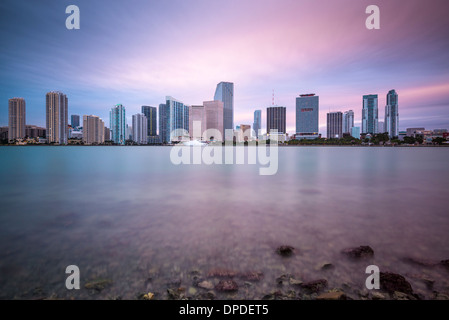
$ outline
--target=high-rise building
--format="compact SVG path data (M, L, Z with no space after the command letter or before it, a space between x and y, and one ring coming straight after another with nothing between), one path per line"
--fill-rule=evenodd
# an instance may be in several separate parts
M26 130L26 104L24 98L13 98L9 100L9 115L8 136L8 140L11 141L17 139L24 139L26 135L25 128Z
M104 143L105 139L104 132L105 134L105 128L103 120L97 116L91 115L83 115L83 140L84 144L88 145L95 144L100 144Z
M343 133L346 133L351 134L351 130L353 126L354 128L354 111L352 110L348 110L350 111L345 111L343 115Z
M278 106L270 106L272 107L267 107L267 134L270 134L271 132L285 134L286 132L286 107Z
M172 141L176 141L180 138L186 138L182 135L189 134L189 106L185 105L181 102L172 97L168 96L166 98L166 104L159 104L159 131L162 144L163 143L171 143Z
M203 137L203 134L206 129L206 114L205 110L204 105L192 105L189 109L189 131L190 139L192 140L196 140L201 141L205 140L205 137ZM199 122L199 123L198 127L194 126L193 122Z
M376 133L385 133L386 131L385 132L384 122L380 121L378 121L378 132Z
M224 105L223 106L223 128L225 132L227 128L233 130L234 126L234 88L234 84L230 82L220 82L217 86L215 91L214 100L222 101ZM232 136L231 136L225 140L232 139Z
M314 139L319 137L319 97L314 94L302 94L296 98L296 139Z
M386 102L385 113L384 132L388 132L390 138L397 137L399 133L399 120L398 99L398 95L394 89L388 92L386 99L387 103Z
M360 127L352 127L351 130L351 136L357 139L360 139Z
M156 107L148 106L142 106L142 108L141 112L146 116L147 120L147 135L148 137L157 135L157 109Z
M364 95L363 98L362 121L362 134L376 134L378 131L378 94L372 95Z
M46 129L47 139L48 143L67 144L68 138L68 99L66 95L61 92L53 91L46 94Z
M331 113L327 113L327 138L330 139L336 138L338 139L342 138L343 134L342 125L343 112L329 112Z
M71 115L71 125L73 129L75 129L80 126L80 116L78 115Z
M148 121L147 117L143 114L136 114L132 116L132 128L133 134L132 132L133 141L137 143L138 144L147 144L148 142L148 131L147 124L148 126Z
M217 100L212 101L204 101L203 104L205 113L206 123L205 130L209 130L214 129L219 131L221 136L221 141L223 141L225 137L224 136L225 132L224 131L223 117L224 109L224 102ZM208 136L204 137L207 141L215 140L219 140L219 137L215 136Z
M110 141L111 139L111 133L110 129L105 126L104 129L104 141Z
M254 111L254 115L253 130L255 131L255 135L258 140L259 137L259 130L261 130L262 118L261 120L262 115L262 111L260 110L256 110Z
M26 130L25 128L26 133L26 137L31 138L45 138L46 136L46 129L44 128L33 125L26 125Z
M125 108L122 104L118 104L111 108L110 115L110 122L111 140L116 144L125 145L127 138L128 140L126 129L127 126L126 121L126 115Z

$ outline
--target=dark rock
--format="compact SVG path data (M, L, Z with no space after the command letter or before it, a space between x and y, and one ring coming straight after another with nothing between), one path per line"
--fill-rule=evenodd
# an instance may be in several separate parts
M428 260L419 258L410 257L406 257L402 259L404 260L403 261L410 264L413 264L426 267L432 267L437 265L438 263L435 261Z
M282 299L284 295L283 294L280 290L275 290L277 291L272 291L272 292L262 297L262 300L275 300Z
M374 255L374 251L371 247L367 246L361 246L359 247L343 249L342 253L350 257L355 258L366 258L373 257Z
M238 289L238 285L235 281L231 280L220 280L218 284L215 287L216 290L224 292L230 292L237 291Z
M393 273L387 272L380 272L380 286L382 290L386 291L391 294L395 292L396 291L401 292L407 294L412 294L413 290L409 282L401 275Z
M402 292L395 291L393 294L393 299L396 300L417 300L413 295L404 293Z
M107 279L100 279L98 280L92 281L85 284L85 288L90 290L92 289L96 291L100 292L104 289L110 285L111 285L112 281Z
M334 265L330 263L326 263L321 266L321 270L327 270L334 269Z
M317 280L301 284L301 288L305 289L311 293L317 293L324 289L326 286L327 288L327 280L323 279L318 279L320 280Z
M241 274L240 275L241 278L248 281L260 281L264 276L263 272L253 271L249 272L248 272Z
M289 274L285 274L283 275L279 276L281 277L276 278L276 283L279 285L288 284L290 279L293 276Z
M213 291L210 291L206 292L200 292L197 296L199 300L214 300L216 296L214 292Z
M228 278L232 278L236 276L237 274L237 272L231 270L218 268L216 268L211 270L210 270L207 276L210 277Z
M174 289L167 289L168 297L169 299L174 300L179 300L181 297L181 293Z
M332 292L323 293L316 297L318 298L315 299L320 300L346 300L346 296L344 292L340 291L330 291Z
M276 249L276 252L280 255L285 257L289 257L289 256L293 255L295 248L291 246L286 245L282 245Z

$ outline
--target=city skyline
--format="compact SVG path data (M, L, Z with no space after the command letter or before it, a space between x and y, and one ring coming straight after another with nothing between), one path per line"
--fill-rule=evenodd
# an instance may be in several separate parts
M80 30L66 30L65 25L65 4L28 6L26 1L17 2L5 1L0 5L2 18L1 37L16 39L0 48L1 73L0 82L0 126L7 126L7 99L18 96L27 100L27 119L29 124L45 126L41 115L45 103L42 95L51 90L60 90L70 97L69 114L95 114L106 120L109 107L121 102L128 107L128 124L132 115L139 112L142 105L160 105L166 95L173 94L189 106L213 99L214 86L223 80L235 82L234 124L253 123L253 111L270 106L272 89L276 89L276 103L287 107L287 132L295 133L295 97L302 92L316 92L320 97L320 134L326 135L326 112L351 109L355 111L356 126L361 126L360 96L372 93L379 94L379 118L384 119L385 92L394 87L401 95L400 130L421 125L427 128L449 127L447 92L449 88L447 52L449 45L444 32L449 25L442 9L445 1L433 1L431 5L422 1L411 1L408 6L381 0L377 1L382 14L381 30L368 30L364 27L366 2L343 0L343 4L305 1L294 3L286 1L238 2L225 5L219 17L207 15L218 6L214 1L187 3L177 1L155 2L135 2L131 7L119 2L109 3L78 1L82 20ZM164 17L168 11L176 16L184 15L187 23L165 22ZM176 43L188 49L167 54L163 48L169 43ZM152 21L150 29L142 20L145 15ZM124 21L119 25L113 24L119 14ZM261 19L272 13L277 19ZM40 16L44 11L46 16L45 24ZM229 18L233 24L226 29ZM338 54L328 48L338 48ZM66 70L55 74L55 69Z

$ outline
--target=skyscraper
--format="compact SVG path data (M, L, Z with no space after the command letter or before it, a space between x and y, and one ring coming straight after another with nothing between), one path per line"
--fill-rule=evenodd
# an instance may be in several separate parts
M360 139L360 127L355 127L351 128L351 136L357 139Z
M126 115L125 108L122 104L118 104L111 108L110 115L110 122L111 140L116 144L125 145L126 141L128 138L126 135Z
M177 140L184 134L189 134L189 107L181 102L172 97L168 96L166 98L166 104L159 104L159 119L160 137L162 143L170 143ZM182 132L183 129L186 132Z
M143 114L136 114L132 116L132 135L133 141L137 143L138 144L147 144L148 140L148 127L147 129L148 122L147 117Z
M46 95L46 131L48 143L67 144L68 136L68 100L66 95L61 92L48 92Z
M363 98L362 121L362 134L374 134L378 132L378 94L374 95L364 95Z
M343 133L346 133L351 134L351 130L353 126L354 128L354 114L353 110L349 110L349 111L344 112L343 117Z
M234 84L230 82L220 82L217 86L215 91L214 100L222 101L224 105L223 108L223 126L224 130L229 129L233 130L234 126L233 116L234 114ZM229 139L233 139L230 136Z
M398 99L398 95L394 89L388 92L386 100L387 101L385 109L385 114L384 131L388 133L390 138L397 137L399 133L399 122Z
M8 118L9 116L8 131L8 140L10 141L16 139L21 139L25 138L26 134L26 104L24 98L13 98L9 100L9 113Z
M343 113L341 112L329 112L331 113L327 113L327 138L330 139L336 138L338 139L342 138L342 132L343 134L342 126L343 128L342 123Z
M262 111L260 110L255 110L254 112L254 116L253 129L255 132L256 137L258 140L259 136L259 131L261 128L262 121L261 119L262 115Z
M190 139L193 140L197 140L201 141L206 139L203 136L203 134L206 129L206 115L204 105L192 105L189 109L189 131ZM198 127L194 126L193 122L200 122L200 125Z
M100 144L104 143L105 139L105 128L103 120L98 117L93 115L83 115L83 140L84 144L88 145L95 144Z
M314 139L319 137L319 97L314 94L302 94L296 98L296 137L300 139Z
M73 129L74 129L80 126L80 116L78 115L71 115L71 125Z
M383 133L387 132L385 130L384 122L380 121L378 121L378 132L376 133Z
M157 135L157 109L156 107L148 106L142 106L142 114L146 115L147 121L147 135L148 137Z
M270 134L271 132L276 133L280 133L285 134L286 132L286 107L278 106L272 106L267 108L267 134Z
M224 103L218 100L212 101L204 101L203 104L205 113L206 123L205 130L215 129L219 131L221 136L221 141L223 141L225 137L224 127L223 123ZM210 136L203 137L208 141L212 140ZM215 136L212 138L215 140L219 140L219 137Z

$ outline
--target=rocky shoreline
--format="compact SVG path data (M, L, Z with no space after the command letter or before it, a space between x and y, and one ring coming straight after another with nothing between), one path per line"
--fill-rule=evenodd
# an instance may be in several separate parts
M253 300L449 300L449 287L446 282L444 289L439 291L435 290L435 280L424 274L407 274L403 275L388 271L380 271L380 289L371 290L356 288L350 284L344 283L339 287L330 286L329 282L325 275L329 275L330 270L334 271L339 267L327 261L317 266L317 270L321 271L323 276L315 279L303 279L300 275L287 273L279 274L274 281L267 279L262 271L256 270L241 272L224 268L214 268L207 271L196 269L183 273L183 277L163 278L157 270L150 270L144 282L151 291L137 293L133 299L142 300ZM130 297L112 296L108 292L114 284L113 279L100 278L88 280L81 289L88 291L88 298L99 299L130 299ZM342 249L340 252L343 258L349 261L364 261L368 267L370 261L374 256L374 250L368 245ZM409 265L421 268L439 268L443 272L449 272L449 260L434 261L412 257L404 257L403 261ZM282 245L273 250L273 255L278 255L280 259L290 259L295 255L299 254L300 250L288 245ZM26 295L21 297L14 297L20 299L59 299L55 294L48 296L41 289L37 288ZM422 282L428 290L426 294L419 290L415 291L409 280ZM75 294L71 299L77 299Z

